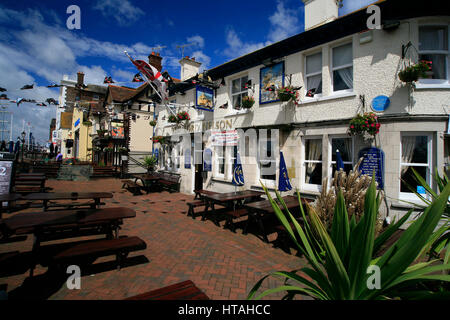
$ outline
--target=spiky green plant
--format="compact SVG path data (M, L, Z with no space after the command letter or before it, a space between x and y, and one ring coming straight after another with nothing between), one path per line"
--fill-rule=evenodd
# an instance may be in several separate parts
M286 229L290 237L311 265L295 271L277 271L266 276L257 282L248 295L248 299L259 299L267 295L278 292L287 292L283 299L291 299L297 294L307 295L319 300L358 300L407 298L414 299L440 297L449 297L449 292L437 293L427 291L405 292L401 290L403 287L429 281L450 281L450 275L437 273L450 269L450 265L435 259L427 262L415 263L430 238L434 236L434 231L442 215L450 192L450 183L445 187L439 197L426 208L423 214L408 227L397 241L379 258L374 255L390 237L411 215L412 209L397 222L390 225L385 231L375 238L375 225L380 199L376 194L376 186L373 178L365 197L364 213L358 223L353 217L349 222L345 201L341 191L336 202L331 233L327 231L313 208L307 205L308 220L301 205L300 210L304 223L303 227L287 208L279 192L275 192L281 206L274 201L264 184L263 187L280 221ZM266 290L257 296L257 291L268 276L282 277L286 282L282 286ZM378 266L380 271L380 289L369 289L368 282L370 275L369 266ZM315 240L313 231L320 236L319 243ZM301 204L300 194L297 192L298 199ZM294 224L294 230L289 224Z

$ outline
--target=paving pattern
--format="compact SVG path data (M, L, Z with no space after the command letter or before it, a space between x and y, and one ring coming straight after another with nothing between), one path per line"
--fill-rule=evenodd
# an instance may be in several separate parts
M111 256L98 259L90 272L81 278L81 290L69 290L65 284L47 279L46 268L38 267L33 278L28 278L29 274L26 270L16 275L0 278L0 290L6 287L11 298L80 299L99 300L121 299L190 279L212 299L229 300L246 299L249 291L257 281L270 272L280 270L291 270L298 269L306 265L306 260L295 255L295 249L290 254L275 245L277 234L271 234L269 239L272 243L266 243L261 240L256 229L249 228L249 233L243 236L241 227L237 228L236 233L223 228L224 220L219 227L209 220L203 222L199 216L195 220L186 215L188 207L185 202L193 199L192 195L164 192L138 196L134 196L121 188L120 179L100 179L95 181L79 182L50 180L46 183L56 191L74 192L89 191L95 192L106 191L114 193L114 198L105 200L107 207L119 206L133 208L136 212L136 218L125 220L121 230L121 235L138 236L147 243L147 250L130 253L130 263L119 271L110 263L115 258ZM24 241L5 244L0 244L0 254L16 250L23 252L30 251L32 244L32 235ZM275 287L283 283L279 279L271 278L263 284L263 288ZM280 299L281 293L266 297L270 299Z

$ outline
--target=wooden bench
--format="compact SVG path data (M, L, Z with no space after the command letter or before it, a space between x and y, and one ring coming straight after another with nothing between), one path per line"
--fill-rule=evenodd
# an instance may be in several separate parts
M224 214L226 215L226 222L224 227L230 227L230 228L234 233L236 227L234 223L233 224L233 219L241 218L242 217L248 215L248 210L244 208L240 208L240 209L226 211Z
M202 200L194 200L196 201L187 202L187 204L189 208L187 214L187 216L191 216L193 220L194 218L195 220L195 215L194 208L200 207L203 206L207 206L207 203ZM206 211L206 208L205 209Z
M190 279L186 281L182 282L162 288L158 289L124 299L127 300L210 300L208 296L197 287L195 285Z
M160 188L166 189L170 192L174 191L177 192L179 191L180 183L181 179L181 175L169 173L163 172L165 173L160 173L156 174L161 178L158 180L158 184L162 187Z
M119 270L123 261L130 252L142 250L146 249L146 243L138 237L124 237L116 239L104 239L70 243L65 243L40 247L37 254L40 258L45 257L49 260L49 267L59 269L62 267L72 264L80 264L84 261L95 261L95 259L111 255L116 255Z
M122 184L123 182L122 188L125 188L126 186L126 189L133 193L134 196L138 195L142 195L141 191L142 187L142 186L138 184L133 181L129 180L121 180Z

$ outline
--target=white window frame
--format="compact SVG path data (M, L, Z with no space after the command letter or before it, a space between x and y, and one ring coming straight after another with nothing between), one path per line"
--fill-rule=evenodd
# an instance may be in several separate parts
M305 92L307 93L309 89L307 86L308 82L308 77L316 76L320 74L322 79L322 92L318 94L314 93L314 97L322 97L323 93L323 78L324 80L323 73L323 63L322 56L323 58L322 50L316 52L305 55L304 62L304 74L305 80L304 78ZM316 54L320 54L321 56L321 70L318 72L308 74L307 71L307 58ZM305 97L305 99L313 99L310 97Z
M172 148L173 163L172 170L174 172L180 172L182 167L184 157L183 156L184 152L183 151L182 143L181 142Z
M242 91L234 93L232 92L233 86L233 81L238 80L240 81L241 88L242 86L242 78L247 77L247 82L249 79L249 75L247 74L243 74L239 76L232 79L230 79L230 88L229 88L231 107L231 112L233 112L233 110L242 110L242 105L240 109L236 109L233 103L233 97L239 95L247 94L247 96L249 95L248 90L249 89L245 89ZM241 96L241 100L242 102L242 98Z
M450 24L446 23L420 23L417 30L418 35L421 27L447 27L447 50L420 50L420 46L418 46L418 50L419 58L421 54L441 54L446 55L446 65L447 67L445 71L446 73L446 79L419 79L419 84L432 85L437 85L442 84L446 85L450 84Z
M266 160L269 162L275 163L275 178L274 180L268 179L263 179L261 176L261 164L260 147L260 143L264 141L267 145L267 140L268 142L267 136L263 141L259 135L258 134L257 156L257 184L260 185L260 180L266 187L275 188L276 186L277 179L278 173L278 159L277 155L279 151L277 145L273 145L273 156L274 154L273 160Z
M214 149L214 177L217 178L225 180L226 167L226 147L224 146L215 146ZM224 172L222 173L219 172L220 160L221 159L223 159L225 165L224 166ZM223 151L223 148L225 148L222 155L218 151L220 147Z
M343 161L345 165L346 164L351 164L353 168L354 164L355 155L354 153L355 149L354 144L355 146L355 140L353 136L349 137L348 135L331 135L329 136L329 140L328 151L329 149L328 156L328 183L329 181L328 186L330 186L331 181L333 177L332 174L332 169L334 164L336 164L336 161L332 161L332 140L335 139L351 139L352 143L351 144L351 161Z
M330 67L331 90L333 94L336 93L353 92L355 84L354 83L354 65L353 61L354 57L353 52L353 41L337 44L330 48L330 63L331 69ZM334 71L336 71L341 69L350 68L348 67L352 67L352 74L353 84L352 88L348 89L340 90L334 90ZM340 65L342 66L336 67L334 66L333 55L333 50L342 46L349 45L350 43L352 50L352 63L350 64Z
M426 182L431 186L432 176L433 154L433 137L432 133L426 132L401 132L400 138L400 142L399 179L398 189L399 191L399 198L402 200L419 203L419 204L423 204L420 198L411 192L401 192L401 170L402 166L428 167L428 173L426 176ZM405 136L427 136L427 164L419 163L402 163L402 138Z
M323 152L323 136L307 136L302 138L301 159L302 159L301 164L301 186L302 190L307 191L317 192L321 192L322 188L322 184L316 185L318 184L314 184L306 183L306 164L309 163L321 163L322 165L322 173L323 171L323 166L325 165L324 161ZM321 161L317 160L306 160L306 141L308 140L321 140L322 146L322 159ZM322 176L321 182L322 181L324 177Z

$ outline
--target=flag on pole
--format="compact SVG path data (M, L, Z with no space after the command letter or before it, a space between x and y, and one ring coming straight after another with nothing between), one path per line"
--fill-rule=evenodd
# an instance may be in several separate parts
M336 170L339 171L340 169L345 170L344 163L342 159L342 157L338 149L336 151L336 163L337 167Z
M239 153L238 153L234 163L233 175L232 184L236 186L243 186L244 184L244 179L242 165L240 159Z
M280 171L278 189L280 191L288 191L292 189L288 175L288 174L284 158L283 154L280 150Z
M130 60L146 79L150 81L156 85L163 101L168 100L167 89L167 84L166 86L167 81L157 69L153 66L142 60L133 60L129 55Z

